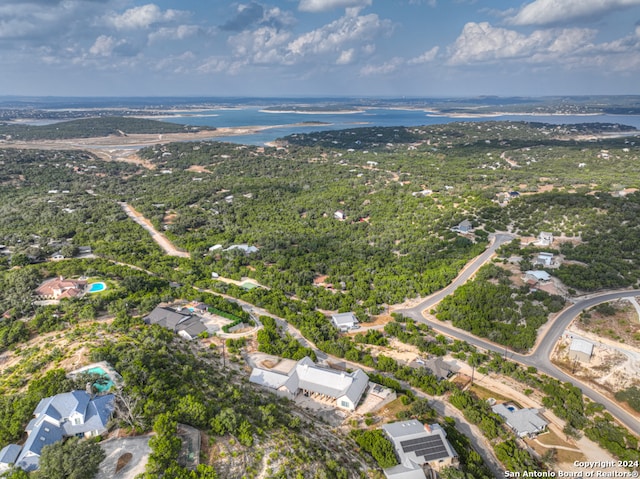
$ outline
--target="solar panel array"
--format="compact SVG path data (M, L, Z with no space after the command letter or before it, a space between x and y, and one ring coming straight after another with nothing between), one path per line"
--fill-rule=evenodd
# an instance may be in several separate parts
M409 453L413 452L418 457L423 457L425 463L434 460L449 457L449 455L441 437L438 435L425 437L403 441L400 444L404 453Z

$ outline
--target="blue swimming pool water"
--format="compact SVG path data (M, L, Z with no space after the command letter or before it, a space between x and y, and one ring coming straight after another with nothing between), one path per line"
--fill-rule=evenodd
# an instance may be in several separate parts
M88 370L87 369L87 373L93 374L97 374L109 380L106 382L94 383L95 389L99 392L103 392L109 390L114 384L106 371L99 367L95 367Z
M90 285L88 292L89 293L93 293L103 291L106 289L106 284L102 282L97 282L99 283L94 283Z

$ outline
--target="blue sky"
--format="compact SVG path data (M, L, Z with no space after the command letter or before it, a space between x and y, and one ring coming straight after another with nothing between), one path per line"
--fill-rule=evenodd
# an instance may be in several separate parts
M147 96L423 96L640 94L640 0L529 0L521 3L498 0L154 0L0 0L0 95Z

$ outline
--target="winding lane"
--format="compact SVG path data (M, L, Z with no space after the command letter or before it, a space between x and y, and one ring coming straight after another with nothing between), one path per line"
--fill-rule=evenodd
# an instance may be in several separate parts
M422 313L431 309L445 297L452 293L472 276L484 263L488 261L498 247L513 238L514 236L500 233L495 235L494 240L490 247L467 266L459 276L446 288L430 296L414 307L395 311L418 322L426 324L435 330L446 335L466 342L484 350L498 352L523 365L536 367L538 371L564 382L568 382L581 389L582 393L592 400L601 404L615 417L635 434L640 435L640 421L616 403L560 369L551 362L550 356L556 342L573 319L584 310L601 303L621 298L640 296L640 290L628 290L595 294L578 301L564 310L555 318L534 348L526 355L509 351L506 347L475 336L463 330L454 327L447 323L427 319Z

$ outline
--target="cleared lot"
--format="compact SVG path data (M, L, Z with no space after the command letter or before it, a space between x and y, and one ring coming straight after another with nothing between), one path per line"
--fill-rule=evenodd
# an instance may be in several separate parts
M95 479L133 479L139 474L143 473L151 451L149 444L150 435L143 436L112 439L105 441L100 444L106 454L106 458L102 462L98 473Z

